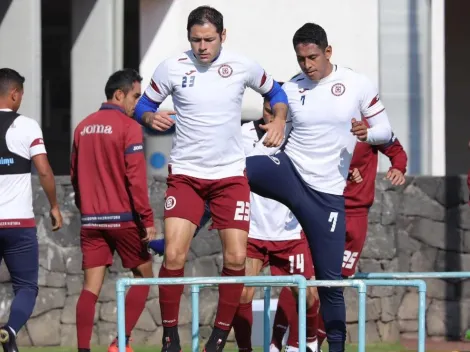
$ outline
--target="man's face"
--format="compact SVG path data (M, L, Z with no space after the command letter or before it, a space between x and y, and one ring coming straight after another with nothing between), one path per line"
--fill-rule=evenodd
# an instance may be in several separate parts
M264 121L266 124L271 122L274 118L274 116L269 101L265 100L263 104L263 117Z
M128 116L133 117L135 109L136 104L141 95L141 83L137 82L133 82L132 88L127 94L123 96L122 102L122 106Z
M296 53L298 62L301 69L310 79L314 81L318 81L326 76L329 65L329 60L333 51L330 45L324 51L315 44L309 43L306 44L298 44L295 48Z
M200 63L207 64L213 61L218 55L221 49L221 45L225 40L226 35L225 32L225 28L221 34L217 33L216 27L210 23L206 23L203 25L193 25L190 30L188 34L189 39L192 50L197 59Z

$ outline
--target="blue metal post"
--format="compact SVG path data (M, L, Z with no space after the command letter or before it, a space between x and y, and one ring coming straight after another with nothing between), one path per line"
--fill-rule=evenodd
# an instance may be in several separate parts
M264 333L263 340L264 338L263 351L265 352L269 352L270 348L271 331L270 316L270 311L271 291L271 287L268 286L264 288L264 311L263 318L264 316L263 323Z
M465 272L387 272L365 273L357 273L351 278L358 279L437 279L466 278L470 278L470 272Z
M200 285L191 285L191 292L192 314L192 352L199 352L199 299Z
M117 319L118 341L118 348L119 352L126 352L125 321L125 291L126 287L127 279L118 279L116 285L116 290L117 312Z
M299 324L298 322L299 330L299 334L298 338L299 344L299 352L306 352L306 295L307 281L304 277L299 275L294 275L298 277L298 313Z
M425 352L426 327L425 319L426 305L426 292L427 288L425 282L422 282L422 284L418 286L419 298L418 321L418 352Z
M307 282L307 286L324 287L354 287L358 289L359 295L359 304L358 341L359 352L365 352L365 328L366 306L366 291L367 287L363 280L309 280ZM299 331L300 329L300 307L299 309ZM299 332L299 340L300 338L300 330ZM305 325L304 332L306 328L306 323ZM300 345L300 339L299 341L299 347Z
M413 287L417 287L419 292L418 317L418 352L425 352L425 338L426 334L425 327L426 296L426 283L422 280L392 280L388 278L386 279L368 279L364 280L365 286L396 286Z
M140 285L138 286L155 285L201 285L205 286L225 284L232 284L243 283L249 286L257 286L261 287L268 286L300 286L307 281L302 276L296 275L291 276L254 276L232 277L196 277L174 278L124 278L118 279L116 285L117 307L117 322L119 352L125 352L125 288L129 286ZM305 293L303 297L299 297L299 305L305 307ZM303 327L305 328L305 315L298 320L303 319ZM299 352L305 352L305 340L303 346L303 351L300 347ZM191 326L194 330L194 325ZM305 330L303 333L305 337Z
M358 306L359 304L358 311L358 352L366 352L365 346L366 336L366 300L367 288L363 281L353 280L354 281L358 281Z

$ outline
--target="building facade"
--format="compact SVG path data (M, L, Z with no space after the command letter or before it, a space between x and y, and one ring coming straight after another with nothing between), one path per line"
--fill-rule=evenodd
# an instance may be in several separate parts
M233 1L213 0L4 0L0 3L0 66L15 68L26 77L26 91L22 113L41 122L54 170L57 174L67 174L72 131L79 121L96 109L104 99L104 84L112 72L123 67L139 68L146 86L156 65L168 56L187 50L186 23L187 15L196 6L208 4L218 8L224 15L227 37L224 47L246 54L261 63L277 80L285 81L299 71L291 42L294 31L305 22L317 22L326 29L333 52L333 62L364 73L378 86L395 132L409 154L410 162L409 172L413 174L436 175L465 173L468 167L468 139L470 108L465 104L466 86L466 64L470 58L470 49L463 44L470 35L470 24L463 15L470 12L470 2L465 0L339 0L295 0L267 0L241 0ZM150 174L166 175L166 159L171 146L171 135L148 136L146 145ZM261 97L248 89L243 102L243 119L257 119L261 113ZM383 171L388 169L389 162L381 157L379 169ZM166 100L161 108L172 108L171 98Z

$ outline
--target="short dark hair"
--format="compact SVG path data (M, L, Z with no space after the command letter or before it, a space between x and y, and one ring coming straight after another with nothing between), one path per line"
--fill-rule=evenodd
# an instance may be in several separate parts
M187 28L188 36L191 29L194 25L203 25L207 23L214 25L218 34L222 34L224 28L223 19L223 15L219 11L212 7L208 6L200 6L195 9L189 14L187 24Z
M294 48L299 44L316 44L320 49L324 50L329 46L328 42L327 35L324 29L320 25L313 23L306 23L295 32L293 39L293 44Z
M136 70L132 69L124 69L116 72L111 75L108 80L105 87L105 93L107 100L112 99L114 94L117 90L121 90L126 94L132 89L133 83L142 81L142 77L140 75Z
M24 82L25 82L25 78L16 71L12 69L8 68L0 68L0 96L4 96L12 89L18 89L22 90Z

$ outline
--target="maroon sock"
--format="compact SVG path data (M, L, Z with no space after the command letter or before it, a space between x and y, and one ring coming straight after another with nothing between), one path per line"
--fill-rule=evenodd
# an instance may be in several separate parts
M319 300L316 300L311 307L307 308L306 315L306 331L307 343L314 342L317 338L318 321L317 316L318 316ZM289 335L287 343L288 346L299 347L298 340L299 333L298 326L298 316L297 303L293 297L295 303L294 304L294 310L293 314L289 315Z
M130 336L132 331L137 323L145 307L146 302L149 292L150 286L131 286L126 296L125 305L125 316L126 336Z
M229 331L231 328L233 319L238 308L244 285L242 284L221 284L219 287L219 299L217 313L215 319L214 326L222 330ZM224 267L221 276L245 276L245 269L237 270L228 269Z
M295 310L295 305L296 303L291 291L288 287L283 287L279 295L277 308L273 324L273 333L271 341L271 344L274 344L280 351L282 348L282 342L288 326L289 324L289 314L292 314L292 310Z
M317 316L317 331L318 345L318 349L319 349L326 338L326 334L323 319L320 313Z
M252 306L252 302L247 303L240 303L240 304L233 319L233 327L238 348L239 351L246 351L251 352L252 350L251 340L252 332L253 319Z
M178 319L180 304L181 296L184 289L184 285L159 285L159 300L161 312L162 322L163 327L172 327L178 325ZM175 270L170 270L166 268L162 265L159 272L159 278L176 278L184 276L184 268Z
M318 298L310 308L307 308L306 317L306 323L307 327L306 331L307 343L312 342L317 340L318 320L317 318L319 314L319 301Z
M90 291L83 289L80 294L76 307L76 318L77 340L77 344L79 349L90 349L90 346L93 329L94 322L95 308L98 297Z

